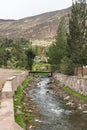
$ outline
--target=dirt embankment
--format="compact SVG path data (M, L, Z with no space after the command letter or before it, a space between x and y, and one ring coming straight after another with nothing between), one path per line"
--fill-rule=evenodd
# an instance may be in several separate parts
M61 98L66 102L66 105L78 110L80 110L84 113L87 113L87 100L83 100L78 97L75 96L69 93L62 87L61 87L57 84L53 82L52 84L51 82L51 87L49 88L53 89L53 90L55 94L56 95Z
M27 125L27 130L33 129L33 127L38 127L39 123L39 118L40 120L41 115L40 111L37 105L33 99L29 96L29 91L35 88L36 86L36 84L39 80L40 79L36 78L24 89L23 93L23 97L22 102L25 106L27 111L31 116L32 119L33 117L33 121L29 122L26 117L25 120L25 121ZM87 113L87 101L82 100L75 96L71 94L70 94L65 90L61 87L56 84L57 83L51 82L49 85L49 89L52 89L54 91L55 95L61 98L66 104L68 106L76 110L76 109L81 111L82 112Z

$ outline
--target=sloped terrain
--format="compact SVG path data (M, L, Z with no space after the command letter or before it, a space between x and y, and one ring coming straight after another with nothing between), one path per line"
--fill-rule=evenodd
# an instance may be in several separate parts
M15 39L24 38L34 40L47 40L51 39L51 41L55 37L58 26L58 24L60 20L61 17L64 16L67 18L68 14L67 16L68 12L69 14L70 8L66 9L57 11L51 12L46 13L31 17L24 18L19 20L4 20L0 19L0 38L8 38Z

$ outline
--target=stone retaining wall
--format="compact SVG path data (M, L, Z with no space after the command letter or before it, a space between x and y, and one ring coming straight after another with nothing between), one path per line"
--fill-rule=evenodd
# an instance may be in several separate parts
M8 78L4 85L4 86L2 90L2 99L10 98L14 98L13 97L14 92L17 88L24 80L28 74L28 72L24 72L17 74L12 77Z
M18 86L24 81L28 74L28 72L24 72L17 74L10 78L9 77L7 81L6 81L2 90L2 94L1 98L2 98L1 102L0 117L0 130L23 130L19 125L15 123L14 117L14 113L13 100L13 95Z
M54 78L60 81L64 84L68 86L72 89L82 94L87 95L87 79L78 77L76 76L69 76L62 74L58 73L54 73L53 76Z

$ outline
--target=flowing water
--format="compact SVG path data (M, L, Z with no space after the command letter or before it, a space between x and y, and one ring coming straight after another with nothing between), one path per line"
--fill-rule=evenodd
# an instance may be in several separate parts
M48 78L41 78L39 82L38 84L37 82L37 87L34 89L30 91L29 92L30 96L34 99L40 109L41 115L42 115L39 120L39 124L38 128L35 128L35 130L87 130L87 116L86 114L82 114L82 113L76 110L70 108L66 106L65 102L59 98L55 96L55 95L51 89L49 89L50 83L49 85L50 79Z

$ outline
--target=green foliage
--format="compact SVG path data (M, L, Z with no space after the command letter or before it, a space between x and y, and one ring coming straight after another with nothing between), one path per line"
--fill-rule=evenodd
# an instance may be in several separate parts
M25 123L25 119L26 113L30 119L29 121L31 122L31 119L33 115L31 115L25 111L26 108L25 107L22 103L21 101L23 96L23 92L24 88L29 84L29 82L33 79L28 77L23 83L19 86L14 95L14 109L15 121L25 130L26 124ZM18 108L21 112L19 115L17 112Z
M80 99L85 100L87 101L87 96L84 95L77 92L73 90L69 87L65 85L58 80L55 80L55 81L58 85L59 86L63 88L64 90L73 95Z
M50 47L48 53L49 58L48 61L53 67L54 65L56 69L58 67L60 63L59 62L60 57L58 56L58 52L55 44L53 43ZM54 69L54 67L51 68Z
M16 40L8 39L7 38L0 41L0 66L2 66L12 68L21 68L25 69L27 65L27 55L26 57L25 50L29 48L30 48L31 44L31 42L25 39Z
M4 48L3 46L1 49L0 47L0 66L2 66L2 65L6 67L7 67L7 61L10 59L11 55L10 51L9 50Z
M47 63L34 63L32 69L34 71L50 71L51 67L51 65Z
M86 0L76 0L73 4L69 19L69 30L66 36L66 29L67 25L64 23L66 23L64 18L61 18L60 25L59 23L56 39L53 45L50 47L48 52L49 60L48 60L49 62L52 66L53 70L58 70L58 72L61 72L67 74L72 74L74 73L74 69L78 67L81 67L82 73L82 77L83 75L83 66L87 65L87 15Z
M30 70L32 70L33 61L35 56L35 54L32 48L30 48L26 50L27 60L28 61L27 64L27 68Z
M55 70L55 69L59 71L60 71L60 68L61 60L66 54L66 46L67 42L66 39L67 41L66 32L66 26L65 22L66 24L65 19L66 18L62 17L59 24L56 38L55 42L52 44L53 45L49 47L49 49L48 54L49 58L48 62L52 65L52 69Z
M60 64L61 68L61 72L68 75L73 75L74 73L74 65L71 59L70 59L66 56L62 58L64 59L61 60L61 66Z
M18 123L18 125L22 127L23 128L25 129L23 130L25 130L26 125L25 125L24 121L23 116L22 114L17 114L19 115L15 115L16 123Z
M64 86L64 88L68 93L72 94L77 97L83 100L87 100L87 96L84 95L77 92L73 90L67 86Z
M35 53L37 56L41 56L44 52L44 47L40 46L34 46L34 48L33 48L35 52Z
M69 32L67 40L67 53L69 58L75 63L76 67L78 66L79 68L79 66L83 68L83 66L87 64L87 15L86 0L79 0L79 1L77 0L74 4L73 2L71 14L69 21Z

